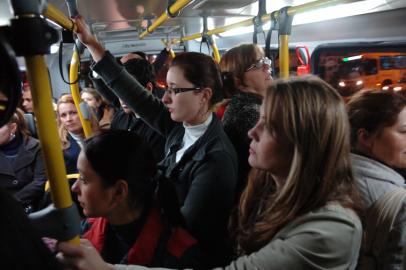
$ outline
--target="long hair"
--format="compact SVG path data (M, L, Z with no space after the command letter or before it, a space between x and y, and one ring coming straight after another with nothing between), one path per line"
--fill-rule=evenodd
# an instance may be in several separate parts
M346 207L358 210L359 198L356 190L350 163L350 155L349 124L344 104L338 93L329 85L316 77L311 76L284 80L277 80L268 88L264 102L265 109L266 125L269 130L276 118L282 119L281 128L293 146L293 157L289 173L285 183L276 191L276 185L269 172L256 169L251 172L247 186L241 198L236 233L236 239L242 253L248 254L259 249L268 243L281 228L291 221L302 215L325 205L329 202L335 201Z
M227 96L231 96L238 92L237 85L237 79L245 87L244 76L247 69L261 57L265 56L263 49L259 46L255 44L243 44L227 51L222 57L220 63L220 67L223 79L224 89L227 95Z
M60 119L59 112L59 108L61 104L70 104L68 103L75 105L74 102L73 97L69 94L64 94L58 99L56 107L57 116L58 134L60 138L62 144L62 148L64 149L68 149L70 147L70 143L68 139L68 131L64 125L62 123ZM96 118L93 112L89 111L90 115L91 130L94 132L98 131L98 123ZM84 134L83 127L82 129L82 134Z

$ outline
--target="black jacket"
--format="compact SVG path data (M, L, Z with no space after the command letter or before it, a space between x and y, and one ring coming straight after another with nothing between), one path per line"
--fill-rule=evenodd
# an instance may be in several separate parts
M153 155L157 163L163 159L164 155L165 139L162 135L157 132L146 123L141 118L137 118L133 113L126 114L123 109L116 112L112 120L111 125L111 129L127 130L133 132L145 140L149 145L153 152Z
M147 122L166 138L165 152L166 156L160 164L161 174L173 180L181 206L181 211L185 218L189 230L199 241L205 252L209 252L213 259L208 264L212 266L227 263L229 255L227 225L230 212L234 200L238 169L235 150L223 130L220 122L215 115L207 130L184 154L180 161L176 163L176 152L181 146L185 130L182 124L175 122L170 118L170 114L162 102L153 96L147 91L119 65L115 62L114 57L107 51L105 57L92 67L96 71L122 100Z
M18 151L16 159L11 163L1 150L0 153L0 186L5 189L9 190L18 200L22 202L25 207L30 205L35 206L43 196L46 178L41 148L38 140L28 136L28 140L24 140Z

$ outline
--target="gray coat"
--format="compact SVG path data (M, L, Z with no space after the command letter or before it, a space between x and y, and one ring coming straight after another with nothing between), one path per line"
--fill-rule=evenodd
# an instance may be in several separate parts
M351 270L355 268L357 262L362 236L362 226L358 217L352 210L344 208L337 204L332 203L315 211L306 214L294 220L282 228L269 243L258 251L246 256L242 256L223 269L230 270L303 270ZM144 270L148 268L132 265L115 265L114 270ZM222 268L215 268L219 270Z
M365 210L371 207L381 196L397 187L405 188L405 181L402 176L387 166L373 159L363 156L355 154L351 154L353 168L356 181L364 203ZM405 201L395 221L394 227L389 236L386 245L383 249L383 253L377 264L376 269L403 269L403 248L406 243L406 201Z

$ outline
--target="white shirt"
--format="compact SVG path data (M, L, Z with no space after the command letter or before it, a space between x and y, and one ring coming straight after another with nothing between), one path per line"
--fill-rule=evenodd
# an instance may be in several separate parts
M176 162L178 162L182 157L186 150L191 146L204 134L211 122L213 118L212 114L210 114L207 120L203 123L198 125L192 126L188 126L184 123L183 125L185 129L185 133L183 137L182 148L177 151L176 156Z

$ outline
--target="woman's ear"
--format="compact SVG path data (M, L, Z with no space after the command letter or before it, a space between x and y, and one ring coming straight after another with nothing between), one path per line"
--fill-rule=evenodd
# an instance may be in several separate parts
M369 149L368 150L372 148L374 142L375 136L363 128L362 128L357 131L357 141L359 146L365 149Z
M122 202L127 200L129 195L129 191L128 184L125 180L119 179L114 185L114 194L113 194L115 203L116 202Z
M212 89L207 87L202 91L203 95L203 101L208 102L206 103L211 103L209 102L212 97L213 93Z

